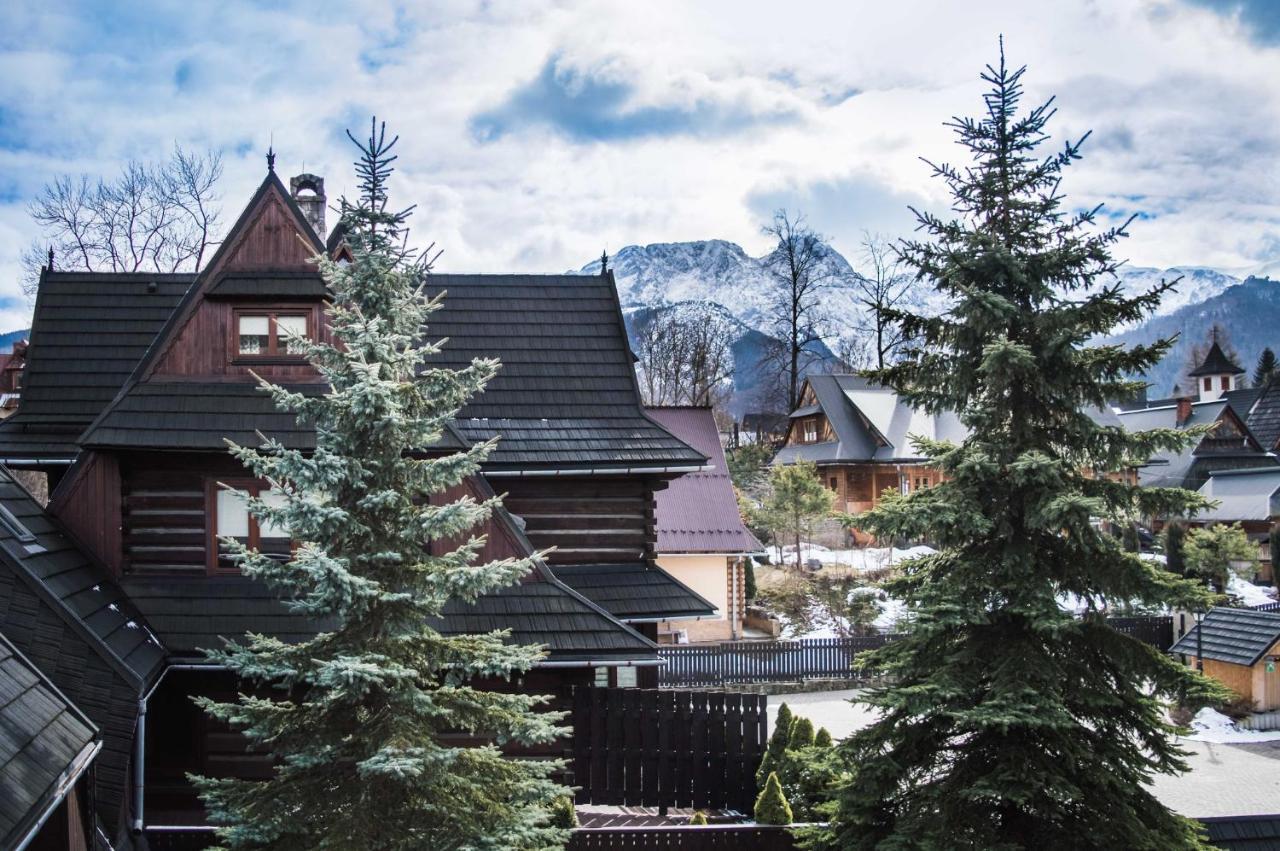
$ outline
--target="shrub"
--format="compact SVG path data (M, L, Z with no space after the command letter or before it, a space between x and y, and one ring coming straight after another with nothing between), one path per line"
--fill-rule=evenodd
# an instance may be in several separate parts
M814 724L806 717L796 717L791 730L790 738L787 745L788 750L797 751L815 744Z
M553 826L566 829L572 829L578 827L579 823L573 801L569 796L561 796L553 801L551 807L551 822Z
M756 775L757 785L763 786L768 775L775 770L787 748L793 723L793 716L787 704L782 703L776 718L774 730L770 738L763 758Z
M823 727L816 732L814 743L815 747L824 748L829 748L833 746L833 739L827 728Z
M704 812L700 811L696 811L690 818L688 824L695 826L704 826L708 824L708 820Z
M754 567L754 563L752 559L748 558L743 560L744 574L744 596L747 601L754 601L758 592Z
M1237 696L1222 705L1219 711L1226 715L1234 720L1238 720L1247 717L1253 713L1254 707L1252 700L1241 696Z
M791 824L793 820L792 811L783 792L776 773L770 771L763 789L758 796L754 806L754 818L757 823L771 825L786 825Z

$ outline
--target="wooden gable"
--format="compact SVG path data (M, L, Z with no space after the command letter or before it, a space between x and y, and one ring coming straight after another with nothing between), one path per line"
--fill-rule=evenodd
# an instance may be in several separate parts
M156 343L155 353L141 378L163 380L179 377L253 381L251 371L268 379L288 381L318 380L318 375L308 363L238 363L232 348L237 311L250 304L264 311L284 310L305 315L311 332L327 339L321 299L317 294L270 296L273 291L264 287L263 296L252 293L252 282L319 276L311 257L326 250L275 174L270 172L213 259L199 277ZM239 298L210 297L220 282L232 276L251 283L248 292L241 286Z
M1263 452L1262 448L1242 420L1231 407L1227 406L1223 408L1214 424L1213 430L1201 440L1195 450L1196 454L1217 451L1241 450Z

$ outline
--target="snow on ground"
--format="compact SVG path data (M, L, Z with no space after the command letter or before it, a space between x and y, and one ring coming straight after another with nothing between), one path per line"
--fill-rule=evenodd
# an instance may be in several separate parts
M917 546L904 549L892 548L879 548L831 549L817 544L805 543L800 546L801 563L815 560L824 565L838 565L848 567L857 572L875 571L895 565L907 559L936 552L933 548L926 546ZM796 546L782 547L782 561L794 565Z
M1231 718L1207 706L1199 711L1190 724L1193 733L1185 737L1190 740L1222 744L1231 744L1276 741L1280 741L1280 731L1254 731L1240 728Z
M1240 598L1244 607L1254 607L1269 604L1276 602L1274 588L1265 588L1258 586L1232 575L1229 581L1227 589L1228 594Z

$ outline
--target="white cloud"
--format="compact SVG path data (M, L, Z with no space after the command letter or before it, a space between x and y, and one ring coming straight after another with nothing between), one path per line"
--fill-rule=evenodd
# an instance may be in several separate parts
M960 157L942 121L981 108L979 70L996 56L996 34L1004 32L1011 61L1029 64L1028 101L1059 94L1058 134L1097 130L1065 188L1075 203L1149 213L1122 247L1138 265L1208 264L1237 267L1269 262L1280 240L1277 167L1280 56L1232 16L1170 0L1061 4L1052 9L1008 0L966 4L887 3L596 2L321 5L300 2L266 9L234 0L214 7L174 3L48 5L16 13L0 43L0 249L0 296L19 292L18 254L35 233L22 208L43 182L58 172L111 173L126 157L162 158L172 143L226 148L225 218L232 219L262 176L264 149L273 138L283 174L306 170L326 175L331 195L354 189L343 128L361 132L373 112L402 135L398 198L419 204L415 233L445 249L441 269L483 271L559 271L629 243L722 237L761 251L762 206L786 202L811 203L810 218L850 254L861 229L901 232L907 219L895 205L909 201L940 211L946 200L920 160ZM476 138L476 119L505 107L503 131L487 142ZM566 86L518 101L549 67ZM0 329L26 322L21 307L0 311Z

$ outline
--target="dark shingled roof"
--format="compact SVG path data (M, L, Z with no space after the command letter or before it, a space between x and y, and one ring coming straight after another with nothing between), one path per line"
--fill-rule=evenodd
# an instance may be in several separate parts
M1224 396L1265 451L1280 451L1280 379L1273 379L1264 386L1257 388L1249 388L1228 392Z
M761 545L742 522L718 429L711 409L703 407L656 407L646 409L652 417L679 438L709 458L713 469L681 475L656 494L657 553L717 553L734 554L762 550Z
M644 414L612 276L563 275L444 275L429 278L429 294L447 291L442 308L427 322L430 339L450 338L434 364L460 368L478 357L496 357L503 366L488 388L461 411L457 425L467 440L478 441L498 434L502 439L485 469L557 468L600 469L703 465L706 459Z
M1191 377L1207 376L1223 374L1241 374L1246 371L1229 359L1215 340L1201 365L1196 369L1187 374Z
M43 275L36 302L19 411L0 425L0 458L73 458L76 452L76 437L115 396L195 278L191 275L47 272Z
M1210 841L1213 846L1228 851L1280 851L1280 813L1271 815L1253 815L1203 818L1199 819L1205 826Z
M120 675L141 687L158 674L163 664L164 650L147 628L146 623L119 587L110 578L104 568L87 558L7 471L0 467L0 559L12 566L19 575L75 628Z
M328 291L324 282L316 271L265 270L261 271L231 271L222 276L206 291L209 297L246 298L296 298L313 299L328 296Z
M1169 651L1176 653L1194 656L1197 650L1198 634L1203 631L1202 650L1204 658L1246 666L1256 664L1280 638L1280 613L1221 607L1216 607L1207 613L1200 624L1194 627L1179 639Z
M553 661L650 659L655 656L652 643L557 582L536 573L524 581L483 597L474 604L449 603L444 617L431 625L448 635L511 629L511 643L545 645ZM287 642L303 641L334 624L318 622L289 611L274 592L261 582L245 577L221 576L179 579L128 577L123 581L125 589L175 656L186 658L203 657L199 650L221 648L223 637L240 641L250 631L271 634Z
M622 621L650 621L713 616L717 610L714 605L660 568L643 563L622 564L577 564L555 565L551 569L557 578Z
M91 761L99 734L95 725L22 655L4 635L0 633L0 848L15 848L33 831L45 813L60 802L73 782Z

